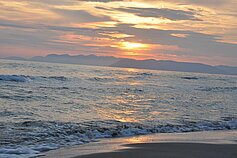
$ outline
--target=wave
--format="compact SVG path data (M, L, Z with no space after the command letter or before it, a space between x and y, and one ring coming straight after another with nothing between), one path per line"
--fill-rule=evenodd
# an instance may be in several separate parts
M155 76L151 73L138 73L132 76L130 76L126 78L118 78L120 77L116 78L102 77L94 77L88 78L89 81L98 82L122 82L127 80L125 79L138 80L143 80L145 78L151 77Z
M181 77L181 79L190 80L197 80L201 78L196 77L192 77L184 76L186 77Z
M66 81L68 79L66 77L62 76L51 76L47 77L43 76L39 76L39 77L47 79L52 79L62 81Z
M89 81L98 82L118 82L121 80L117 78L113 78L99 77L91 77L93 78L88 78Z
M30 77L22 75L0 75L0 81L4 81L19 82L25 82L30 80Z
M66 77L62 76L33 76L17 75L0 75L0 81L16 82L25 82L33 80L42 79L50 79L48 80L52 79L60 81L66 81L67 79Z
M61 87L57 87L43 86L39 86L40 89L47 89L60 90L68 90L70 88L68 87L63 86Z
M40 101L42 100L51 99L50 96L46 96L32 95L0 95L0 99L12 100L19 101Z
M0 118L3 117L15 116L13 117L17 116L22 115L28 116L31 116L36 115L30 112L15 112L7 110L2 110L4 111L0 111Z
M201 88L197 90L204 91L211 92L209 91L214 92L220 92L233 91L237 91L237 87L208 87L204 88Z
M153 73L149 73L143 72L145 73L135 73L134 75L127 77L127 79L138 80L142 80L146 78L156 77L158 75L151 74Z
M155 133L166 133L189 132L199 131L222 130L232 130L237 129L237 118L226 118L220 121L211 121L189 122L183 122L179 124L169 124L153 126L145 125L137 123L121 122L112 120L102 121L95 121L79 123L48 122L42 121L29 121L17 123L0 123L1 140L0 151L0 157L25 157L23 158L31 157L39 155L43 152L50 150L59 148L65 146L78 145L94 141L99 138L109 138L129 136L150 134ZM17 131L21 133L20 135L16 135Z
M152 73L148 73L144 72L145 73L137 73L137 75L142 76L152 76L153 74Z

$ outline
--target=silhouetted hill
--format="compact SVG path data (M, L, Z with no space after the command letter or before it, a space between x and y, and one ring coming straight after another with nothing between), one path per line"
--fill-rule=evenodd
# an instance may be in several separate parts
M237 67L223 66L215 66L215 67L228 73L228 74L237 75Z
M67 54L60 55L52 54L51 54L44 57L40 56L33 57L30 59L28 59L32 61L49 62L60 63L75 64L88 65L103 66L107 66L112 64L120 60L120 59L113 57L108 56L104 56L88 55L89 56L83 55L71 56Z
M8 57L4 58L4 59L11 60L27 60L24 58L15 56L12 56Z
M179 62L172 61L168 61L146 60L141 60L127 59L123 59L111 65L113 67L132 68L144 69L159 70L171 71L190 72L204 73L217 74L231 74L225 70L219 69L216 67L208 65L197 63Z
M204 64L198 63L180 62L164 60L156 60L152 59L148 60L139 60L123 58L118 58L110 56L106 56L86 55L80 55L72 56L67 54L59 55L55 54L51 54L44 57L42 56L36 56L29 59L27 59L19 57L9 57L4 59L13 60L25 60L43 62L63 63L70 64L92 65L97 66L108 66L113 67L130 68L147 69L156 70L173 71L188 72L192 72L203 73L216 74L237 75L237 67L223 66L212 66Z

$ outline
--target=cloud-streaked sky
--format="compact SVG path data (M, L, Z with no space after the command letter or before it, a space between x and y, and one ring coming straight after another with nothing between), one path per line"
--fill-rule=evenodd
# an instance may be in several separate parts
M141 59L175 60L177 61L200 62L215 65L232 65L237 66L237 0L167 0L165 1L159 0L58 0L0 0L0 57L11 56L22 56L26 57L51 54L69 54L73 55L82 54L88 55L91 54Z

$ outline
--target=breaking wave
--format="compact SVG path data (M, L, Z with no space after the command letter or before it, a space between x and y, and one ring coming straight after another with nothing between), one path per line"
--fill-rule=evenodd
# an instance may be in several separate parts
M201 88L198 90L204 91L211 92L209 91L214 92L221 92L232 91L230 92L235 91L237 91L237 87L207 87L205 88Z
M29 80L30 78L30 77L22 75L0 75L0 81L4 81L19 82L25 82Z
M48 122L42 121L27 121L19 123L13 123L6 125L4 123L0 123L0 132L2 133L0 142L2 142L0 145L0 157L20 157L24 158L36 156L41 154L46 151L59 148L65 146L78 145L88 143L94 141L99 138L109 138L131 136L138 135L142 135L156 133L166 133L189 132L199 131L222 130L230 130L237 129L237 119L233 118L226 118L221 121L217 122L206 121L196 122L182 122L179 124L169 124L153 126L145 125L137 123L121 122L112 120L104 121L95 121L79 123ZM20 132L20 135L16 135L16 132Z
M66 77L62 76L33 76L17 75L0 75L0 81L16 82L25 82L33 80L42 79L50 79L48 80L52 79L60 81L66 81L67 79Z
M200 78L196 77L191 77L185 76L187 77L181 77L181 79L192 80L198 80Z

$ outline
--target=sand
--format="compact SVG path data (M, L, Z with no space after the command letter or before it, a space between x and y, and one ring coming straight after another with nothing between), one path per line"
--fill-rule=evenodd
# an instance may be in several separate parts
M42 158L237 158L237 130L232 131L214 131L202 132L180 133L159 134L139 136L121 138L107 139L103 139L97 142L76 146L64 148L47 152Z
M143 144L138 144L128 145L133 148L127 149L126 149L114 152L104 153L92 154L90 155L78 156L74 158L237 158L237 145L233 144L212 144L190 143L141 143Z

